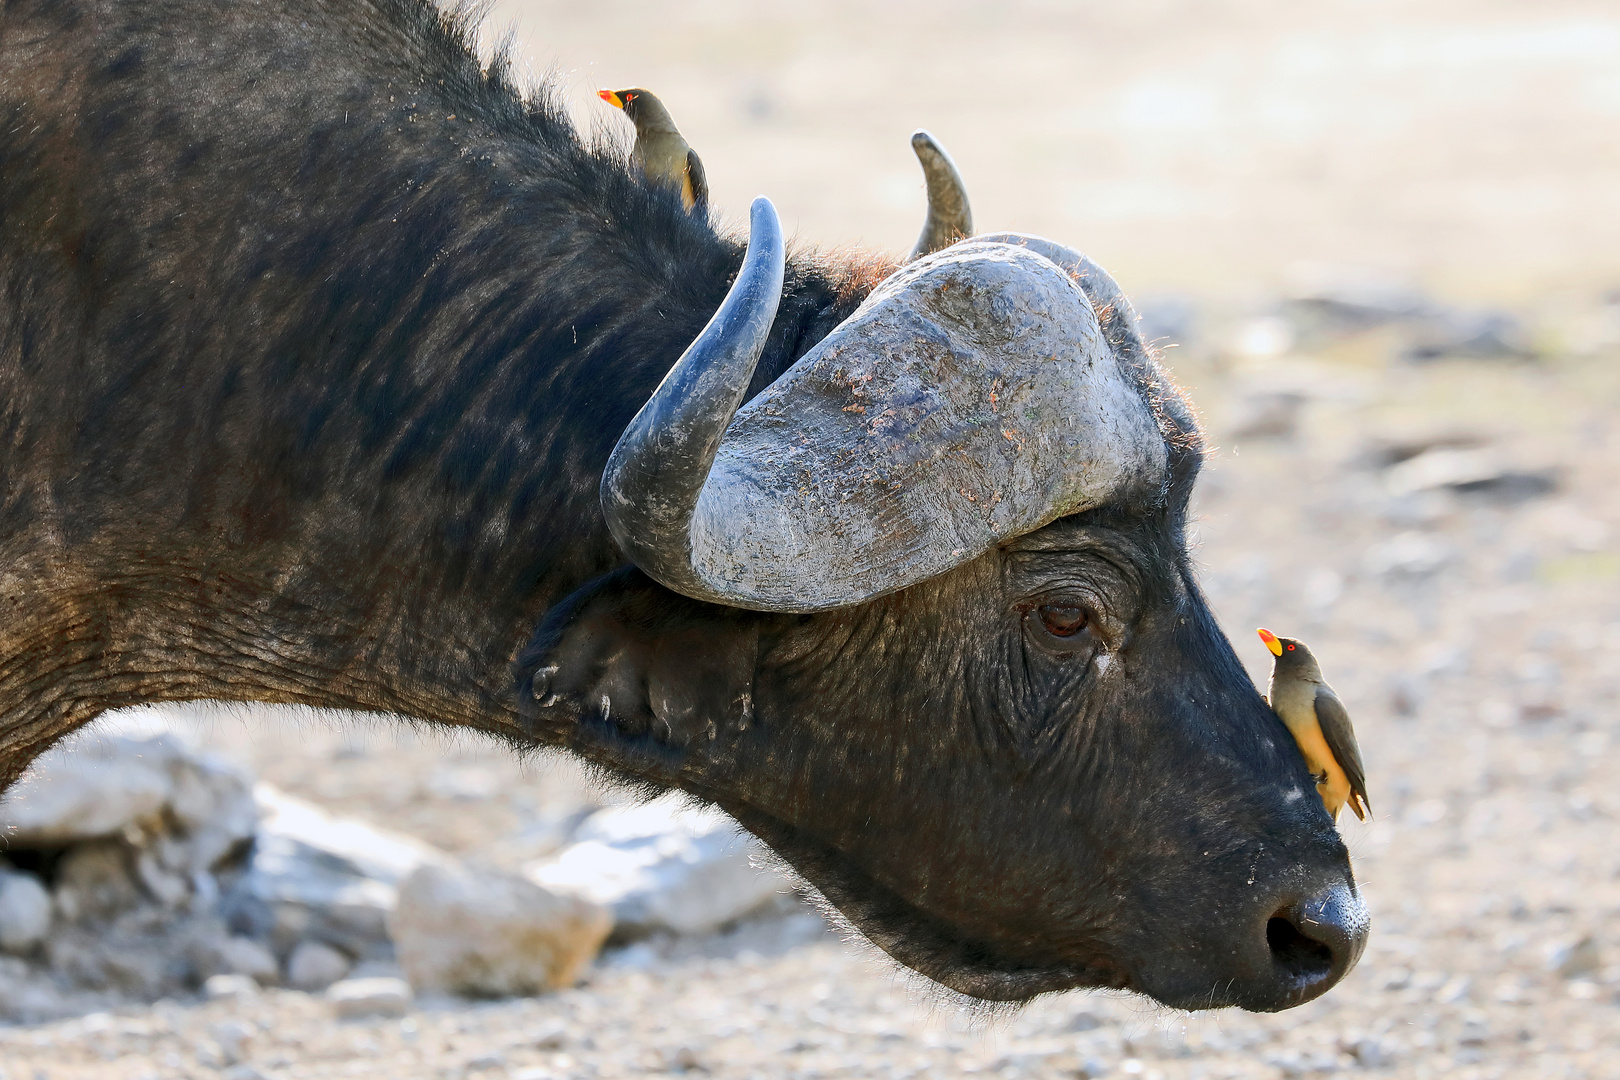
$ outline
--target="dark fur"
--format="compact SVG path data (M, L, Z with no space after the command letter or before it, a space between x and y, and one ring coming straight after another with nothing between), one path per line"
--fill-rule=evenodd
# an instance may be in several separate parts
M1245 676L1192 583L1180 531L1199 456L1195 426L1121 312L1104 312L1111 338L1162 417L1176 468L1161 498L1061 522L938 579L855 609L812 617L747 614L678 598L622 564L596 505L600 471L619 433L724 296L742 248L628 172L621 152L587 148L544 96L526 101L471 58L463 27L416 0L282 0L275 10L206 0L7 0L0 38L0 784L52 741L109 707L212 697L395 712L569 747L600 765L716 800L785 856L882 947L916 969L973 994L1008 999L1069 985L1128 985L1177 1004L1287 1005L1263 942L1266 918L1313 887L1347 876L1346 856L1309 789L1298 755ZM797 257L754 389L765 385L846 316L889 267ZM1082 649L1053 653L1029 613L1052 598L1085 604L1096 616Z

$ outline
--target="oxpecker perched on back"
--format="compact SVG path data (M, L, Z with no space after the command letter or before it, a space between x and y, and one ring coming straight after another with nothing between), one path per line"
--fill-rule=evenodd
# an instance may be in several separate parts
M1276 658L1267 701L1294 737L1317 784L1324 805L1336 822L1343 807L1348 803L1359 820L1366 820L1370 811L1366 794L1365 771L1349 715L1333 689L1326 683L1316 659L1304 643L1292 638L1279 638L1263 627L1257 633Z
M678 190L687 209L703 213L707 210L708 188L701 160L681 135L667 109L655 95L641 87L615 91L603 89L597 93L600 98L623 111L635 126L636 138L631 157L651 181L672 186Z

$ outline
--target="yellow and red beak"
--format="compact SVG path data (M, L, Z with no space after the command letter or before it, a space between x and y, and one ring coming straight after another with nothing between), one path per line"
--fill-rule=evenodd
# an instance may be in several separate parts
M624 107L624 102L617 93L611 90L604 89L598 91L598 96L605 101L614 107L622 110Z
M1281 656L1283 650L1280 642L1276 635L1267 629L1261 628L1257 631L1259 636L1271 653L1275 656Z

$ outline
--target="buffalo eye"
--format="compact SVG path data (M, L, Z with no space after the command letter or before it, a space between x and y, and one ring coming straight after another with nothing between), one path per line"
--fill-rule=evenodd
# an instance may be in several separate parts
M1045 631L1054 637L1062 639L1072 638L1085 629L1089 621L1088 613L1083 607L1049 604L1040 606L1038 613Z

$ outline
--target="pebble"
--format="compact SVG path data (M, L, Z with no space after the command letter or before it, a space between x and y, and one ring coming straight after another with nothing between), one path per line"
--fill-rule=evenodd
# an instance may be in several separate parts
M1595 938L1588 934L1553 942L1548 946L1545 956L1547 969L1567 979L1573 979L1591 975L1603 967L1601 951Z
M378 1016L404 1016L414 1003L411 987L405 980L391 977L367 977L342 980L329 987L325 996L336 1016L341 1019L348 1019Z
M400 964L415 988L476 996L504 996L540 993L573 985L592 961L612 928L613 920L607 908L582 898L558 895L518 876L427 864L400 883L398 907L391 913L389 923Z
M0 869L0 950L17 953L25 952L43 940L50 929L52 918L52 902L49 894L37 877L28 873Z
M203 985L204 996L211 1001L227 1000L244 1001L258 997L260 990L259 984L252 976L237 974L217 974L207 978Z
M568 1025L560 1019L555 1019L536 1028L527 1034L526 1039L529 1045L541 1050L559 1050L565 1046L569 1035Z
M247 1044L256 1033L256 1028L242 1021L233 1019L210 1025L209 1034L218 1046L225 1064L229 1065L237 1063L242 1057Z
M1374 1038L1362 1038L1353 1042L1346 1048L1351 1056L1362 1068L1375 1069L1385 1068L1394 1064L1395 1056L1390 1048L1384 1041Z
M251 977L260 985L277 982L280 969L275 956L263 943L245 936L221 936L199 942L191 951L192 965L203 975L234 975Z
M1469 997L1472 987L1472 979L1464 975L1457 975L1446 981L1435 994L1435 1002L1442 1005L1448 1005L1462 1002Z
M289 955L286 965L286 983L297 989L309 991L319 991L344 978L350 971L351 961L344 953L320 941L306 940L298 944Z

